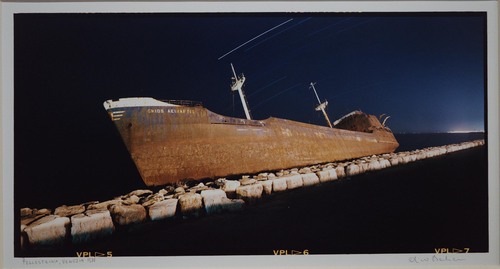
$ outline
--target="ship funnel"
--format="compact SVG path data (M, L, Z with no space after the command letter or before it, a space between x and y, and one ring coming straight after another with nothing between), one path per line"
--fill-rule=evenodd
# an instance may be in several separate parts
M325 100L325 102L321 102L314 86L316 84L312 82L310 84L310 88L312 88L317 98L319 105L314 109L317 111L322 111L323 114L330 128L334 128L333 127L325 110L328 104L328 101Z
M238 91L239 93L242 105L245 112L246 118L249 120L251 120L250 110L248 108L248 104L242 88L245 81L245 78L243 74L239 78L236 74L233 64L231 62L231 66L233 73L234 77L231 79L235 79L234 80L231 86L231 90L234 91Z

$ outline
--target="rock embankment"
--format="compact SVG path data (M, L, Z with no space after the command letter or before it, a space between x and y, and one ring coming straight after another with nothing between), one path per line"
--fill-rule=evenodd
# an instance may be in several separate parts
M42 209L22 208L20 213L21 247L23 248L52 245L57 246L62 246L66 244L79 244L110 236L118 230L127 230L147 222L154 222L177 219L182 219L242 210L245 206L254 204L264 196L298 188L306 187L357 175L371 171L375 171L420 160L434 157L470 148L484 145L484 140L469 142L398 153L369 156L349 161L321 164L300 168L287 169L272 173L262 173L252 176L244 176L239 180L232 180L220 178L212 182L202 183L192 186L183 185L179 186L166 186L158 191L146 190L136 190L124 195L102 202L96 201L71 206L63 205L53 209Z

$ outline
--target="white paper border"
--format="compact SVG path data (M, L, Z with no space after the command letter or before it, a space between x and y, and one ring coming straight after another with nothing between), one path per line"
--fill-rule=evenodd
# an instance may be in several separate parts
M500 266L499 229L499 146L499 137L498 52L498 1L348 1L342 2L319 1L315 2L140 2L97 2L93 3L73 2L52 2L48 3L18 2L1 2L2 63L1 98L2 127L1 131L2 151L2 188L3 252L3 266L9 268L32 267L52 268L56 266L48 262L59 260L71 260L71 258L46 258L26 259L13 257L13 169L14 165L13 154L13 101L13 14L18 13L137 13L178 12L204 13L211 12L369 12L418 12L483 11L487 12L488 76L488 152L489 196L490 240L489 253L478 253L460 254L467 260L459 263L427 263L418 265L434 267L441 265L458 265L466 267L482 265ZM269 267L273 268L288 267L336 267L359 266L363 267L380 266L416 266L408 261L412 257L422 258L434 256L430 254L374 254L372 255L322 255L300 256L238 256L126 257L97 259L95 263L79 263L69 266L58 266L56 268L75 267L150 267L187 268L196 267L219 268L223 267L230 268ZM26 264L26 261L38 261L41 265Z

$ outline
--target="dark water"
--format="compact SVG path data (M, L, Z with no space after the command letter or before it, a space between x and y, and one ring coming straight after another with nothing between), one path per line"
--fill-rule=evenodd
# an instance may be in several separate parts
M455 153L332 182L272 195L241 212L202 217L198 219L176 220L149 224L131 233L119 232L105 240L84 245L68 246L63 248L33 249L15 252L17 256L63 256L74 257L78 251L112 252L114 256L232 255L272 255L277 250L308 250L310 254L420 253L434 253L435 248L447 248L468 249L472 252L488 252L488 218L487 155L486 147L479 147ZM447 134L443 135L397 135L402 148L407 150L478 139L482 135Z

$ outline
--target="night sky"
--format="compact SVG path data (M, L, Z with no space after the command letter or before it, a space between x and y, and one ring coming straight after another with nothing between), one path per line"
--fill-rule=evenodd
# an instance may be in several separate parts
M308 85L314 81L320 98L329 102L328 113L332 120L358 109L373 115L386 114L392 116L386 124L396 133L416 133L485 130L485 50L485 13L271 13L235 14L16 14L14 22L14 97L15 172L16 182L25 178L37 186L37 170L39 180L56 188L61 181L52 182L46 178L68 176L68 185L85 183L70 181L70 175L89 177L99 173L103 179L126 175L138 176L118 135L102 104L105 100L144 96L160 99L201 101L211 111L228 116L245 117L238 96L230 91L232 73L230 63L234 64L237 74L244 73L246 80L244 88L254 120L276 117L323 125L325 121L321 113L314 110L318 100ZM90 160L104 164L100 166L87 165ZM126 158L110 160L121 153ZM117 172L116 161L124 170ZM108 171L102 167L110 163Z

